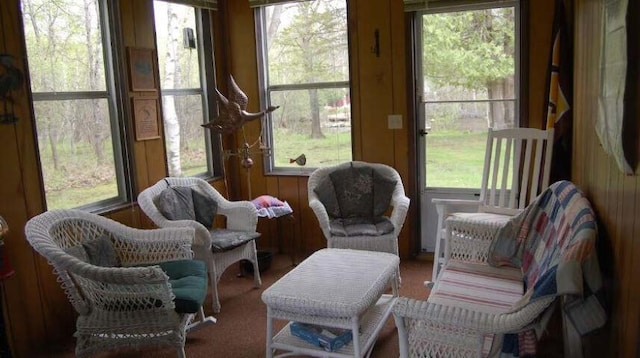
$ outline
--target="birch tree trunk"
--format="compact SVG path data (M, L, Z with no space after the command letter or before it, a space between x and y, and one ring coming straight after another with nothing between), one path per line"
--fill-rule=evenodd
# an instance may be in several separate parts
M164 96L162 100L163 106L163 112L167 153L168 170L170 176L182 176L180 148L180 124L177 116L174 96ZM177 73L179 65L178 58L178 51L179 41L178 36L181 32L179 28L179 22L176 14L173 10L171 6L167 6L167 12L168 42L167 51L165 55L166 60L165 65L165 74L162 87L166 89L175 89L177 82Z

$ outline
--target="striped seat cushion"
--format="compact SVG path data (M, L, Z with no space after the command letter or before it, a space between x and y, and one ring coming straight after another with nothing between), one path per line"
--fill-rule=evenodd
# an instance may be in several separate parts
M451 259L443 269L440 277L429 296L428 301L437 304L443 304L491 314L500 314L508 311L523 295L523 283L520 269L504 267L498 268L492 267L485 264L477 264L465 263ZM486 335L482 355L487 356L490 351L493 340L493 335Z

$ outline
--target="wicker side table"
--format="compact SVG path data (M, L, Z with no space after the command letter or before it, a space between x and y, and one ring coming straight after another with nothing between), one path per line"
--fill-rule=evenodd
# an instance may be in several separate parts
M324 249L316 252L262 293L262 299L267 306L267 318L266 357L272 357L277 350L287 351L283 355L295 353L324 357L362 357L371 350L379 332L389 316L397 296L397 278L399 259L396 255L386 253L344 249ZM339 328L348 329L353 332L353 341L337 351L326 352L290 334L289 324L274 336L273 331L273 323L275 319L293 321ZM382 294L391 285L393 294Z

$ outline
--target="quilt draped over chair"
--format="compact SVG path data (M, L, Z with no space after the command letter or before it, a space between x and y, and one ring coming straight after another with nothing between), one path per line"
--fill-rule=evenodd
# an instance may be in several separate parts
M402 357L445 356L521 356L535 353L536 342L546 324L552 309L552 303L561 298L565 329L573 329L582 335L605 325L606 314L599 298L602 288L602 281L595 248L597 231L595 215L588 201L573 183L561 180L544 191L522 212L494 231L489 240L477 220L465 222L464 218L452 217L446 221L450 251L443 267L441 277L436 283L427 301L400 298L395 308ZM485 253L473 253L469 246Z

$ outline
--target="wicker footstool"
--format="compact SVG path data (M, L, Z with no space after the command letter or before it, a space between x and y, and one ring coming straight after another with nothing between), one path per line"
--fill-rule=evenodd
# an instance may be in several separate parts
M400 259L395 255L387 253L344 249L324 249L316 252L262 293L262 299L267 306L267 330L266 357L272 357L277 350L288 351L284 355L296 353L325 357L363 357L372 347L380 330L389 316L397 296L397 276ZM289 325L273 336L273 319L278 319L301 322L351 330L353 334L353 341L335 352L326 352L317 347L291 335ZM390 286L394 289L392 295L382 293Z

